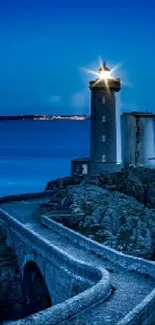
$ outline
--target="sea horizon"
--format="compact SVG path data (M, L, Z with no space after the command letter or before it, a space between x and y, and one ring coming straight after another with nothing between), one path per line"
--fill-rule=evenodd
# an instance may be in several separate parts
M53 179L69 176L71 169L71 159L78 157L88 156L89 148L89 120L82 121L80 120L75 121L65 120L47 120L42 123L42 121L26 120L19 120L17 121L0 121L0 196L30 192L36 192L44 190L47 182Z
M35 120L62 120L82 120L89 119L90 117L89 115L83 114L77 115L79 114L68 114L70 115L64 114L29 114L23 114L21 115L16 114L12 115L0 115L0 120Z

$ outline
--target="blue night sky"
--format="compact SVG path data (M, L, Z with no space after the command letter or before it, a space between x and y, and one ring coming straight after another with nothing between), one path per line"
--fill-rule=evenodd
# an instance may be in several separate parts
M155 98L154 94L155 80L155 5L154 0L141 1L132 0L128 1L122 0L115 1L67 0L1 0L0 5L0 115L29 114L89 114L89 98L88 81L93 79L93 75L88 75L80 68L97 68L98 57L102 57L111 67L119 62L123 64L117 71L117 77L122 77L129 85L124 85L118 99L119 104L122 110L142 110L155 112Z

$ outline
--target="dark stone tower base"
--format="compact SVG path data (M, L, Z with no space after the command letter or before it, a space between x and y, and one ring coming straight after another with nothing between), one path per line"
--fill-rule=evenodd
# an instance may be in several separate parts
M94 162L90 162L89 167L89 174L91 175L95 175L101 173L105 171L114 172L119 172L121 170L122 166L121 162L120 164L114 163L110 163Z

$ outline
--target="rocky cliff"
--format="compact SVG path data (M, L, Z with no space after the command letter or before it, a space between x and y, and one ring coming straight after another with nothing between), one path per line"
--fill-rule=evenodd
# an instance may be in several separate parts
M53 218L59 222L96 240L120 251L137 256L151 259L155 259L155 170L151 170L146 168L131 168L128 170L124 170L118 173L104 173L95 177L87 178L68 177L48 183L46 189L57 189L56 193L53 197L48 208L48 214L52 217L52 211L57 210L57 214L54 214ZM67 214L60 213L58 211L66 211Z
M92 177L85 177L81 176L67 177L59 179L54 180L47 183L46 190L55 189L63 189L68 188L69 185L75 185L80 184L83 179L85 179L85 183L94 184L100 187L118 191L136 198L138 202L142 203L150 208L155 208L155 169L152 169L140 167L135 168L131 166L131 168L115 173L105 172L99 175Z

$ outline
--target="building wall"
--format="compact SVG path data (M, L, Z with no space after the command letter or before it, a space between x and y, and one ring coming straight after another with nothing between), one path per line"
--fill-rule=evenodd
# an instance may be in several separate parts
M90 167L89 171L90 175L92 175L96 176L101 173L106 171L111 172L119 172L121 170L122 166L122 164L120 163L116 164L118 163L110 163L106 162L108 163L98 162L92 162L94 163L90 163Z
M154 121L154 117L146 114L137 114L130 113L132 114L122 114L122 131L123 153L123 157L124 167L128 167L131 164L135 165L136 164L141 164L147 167L155 167L155 160L149 160L149 158L155 157L155 144Z
M140 126L141 130L141 142L140 159L141 163L149 167L155 167L155 160L149 160L149 158L155 157L155 141L154 136L155 138L154 129L154 118L147 117L145 118L141 118L141 122Z
M92 174L97 173L104 170L111 170L117 169L116 165L117 161L117 144L118 140L117 137L117 133L118 129L116 121L118 118L116 115L116 104L115 93L113 90L101 88L97 89L96 88L91 91L91 115L90 138L90 173ZM105 163L103 161L105 157ZM105 141L103 139L105 136ZM103 159L103 154L105 156Z
M87 175L89 171L89 158L79 158L71 160L71 174L72 176L76 174L77 175Z
M121 109L120 104L119 94L116 93L116 124L117 128L116 137L117 154L117 163L121 163L122 165L122 135L121 137L122 133L121 126L120 109Z
M126 167L130 164L135 164L135 152L136 134L135 132L136 124L134 116L130 115L122 115L121 120L122 118L122 130L123 128L122 137L122 145L123 149L122 152L124 167Z
M103 89L98 90L93 90L91 93L91 130L90 151L91 161L102 161L102 155L105 154L107 162L116 162L116 126L115 119L116 121L115 102L115 96L114 92L108 92ZM102 141L102 135L105 135L105 142ZM102 116L105 116L105 122L102 122ZM105 104L102 100L104 101L105 97Z

